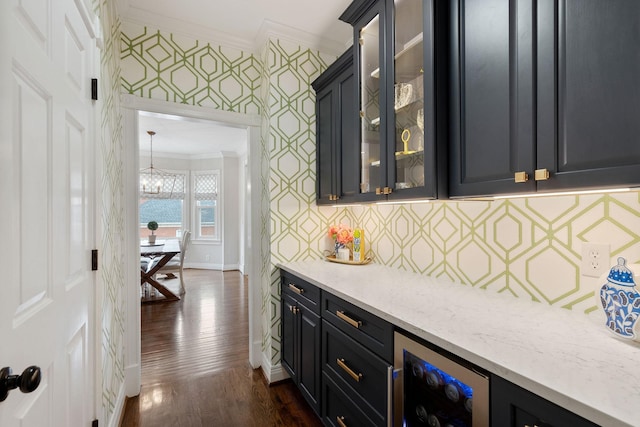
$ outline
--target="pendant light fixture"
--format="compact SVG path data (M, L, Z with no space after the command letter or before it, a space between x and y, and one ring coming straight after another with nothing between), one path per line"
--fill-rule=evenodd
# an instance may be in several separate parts
M139 174L140 178L140 191L142 195L162 195L165 197L170 198L173 192L176 180L176 176L159 169L153 167L153 137L157 132L150 130L146 132L150 135L150 166L147 168L141 169Z

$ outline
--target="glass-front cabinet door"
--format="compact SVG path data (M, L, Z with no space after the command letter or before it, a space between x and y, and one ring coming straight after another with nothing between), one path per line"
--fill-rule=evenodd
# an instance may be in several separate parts
M424 19L423 0L394 0L393 73L393 98L389 101L393 106L393 114L389 115L393 124L392 128L394 145L390 176L395 178L394 182L390 182L395 191L425 186L424 150L425 141L424 62L424 42L423 23Z
M360 108L360 146L361 150L360 173L361 179L359 201L381 201L389 199L434 198L445 196L446 175L447 111L446 94L447 58L445 49L436 49L436 42L443 44L446 40L448 0L355 0L339 19L354 25L354 57ZM443 90L436 99L436 86Z
M383 21L382 7L384 2L380 1L363 19L365 24L356 29L358 56L360 91L360 113L361 177L360 192L364 194L374 194L379 191L386 179L381 162L384 152L382 133L381 107L382 99L385 95L383 81L384 71L381 70L383 45Z

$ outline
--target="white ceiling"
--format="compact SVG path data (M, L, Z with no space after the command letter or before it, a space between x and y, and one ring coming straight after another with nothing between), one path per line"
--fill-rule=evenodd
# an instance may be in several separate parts
M311 48L326 48L325 52L339 55L350 45L353 37L352 27L337 19L353 0L136 0L117 0L118 12L122 20L158 27L164 30L192 36L204 40L214 40L223 45L238 46L256 53L263 38L272 34L303 42ZM239 146L237 139L246 140L246 130L239 129L202 120L189 119L151 113L140 114L139 138L141 155L149 155L149 137L146 130L154 130L153 147L154 155L159 154L194 156L228 152L243 153L246 149L246 143Z
M153 136L153 156L169 157L192 158L200 156L216 156L222 153L233 153L239 156L247 151L247 130L217 123L212 121L148 112L140 112L138 132L140 153L145 156L150 156L150 135L146 132L150 130L157 133Z

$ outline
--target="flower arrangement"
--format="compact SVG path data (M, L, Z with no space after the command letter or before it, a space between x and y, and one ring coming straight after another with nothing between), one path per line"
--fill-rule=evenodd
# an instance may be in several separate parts
M353 230L348 226L341 223L337 225L330 225L328 232L328 236L334 241L335 251L336 257L339 249L347 247L353 240Z

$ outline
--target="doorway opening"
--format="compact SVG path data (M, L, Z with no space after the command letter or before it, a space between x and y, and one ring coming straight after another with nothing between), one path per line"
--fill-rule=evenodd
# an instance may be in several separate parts
M146 99L124 94L125 141L130 141L126 148L125 174L127 185L126 197L127 273L128 283L140 284L140 240L142 231L141 202L138 185L140 169L147 166L150 140L147 131L152 130L156 133L153 138L153 163L164 170L183 171L188 175L181 217L172 224L166 217L166 231L173 237L180 230L190 229L192 236L197 225L197 204L186 193L193 193L194 175L203 170L220 170L219 210L215 215L216 226L220 226L218 238L211 238L207 230L202 231L199 239L193 239L185 260L185 266L205 270L238 270L248 278L249 344L249 363L254 368L260 367L261 361L260 286L254 263L259 259L258 248L253 242L258 242L260 212L251 206L259 206L260 176L255 171L259 171L260 117ZM140 349L140 297L139 286L133 286L127 290L127 336L128 344L125 357L125 395L136 396L140 390L141 358ZM206 135L205 141L198 143L193 134Z

